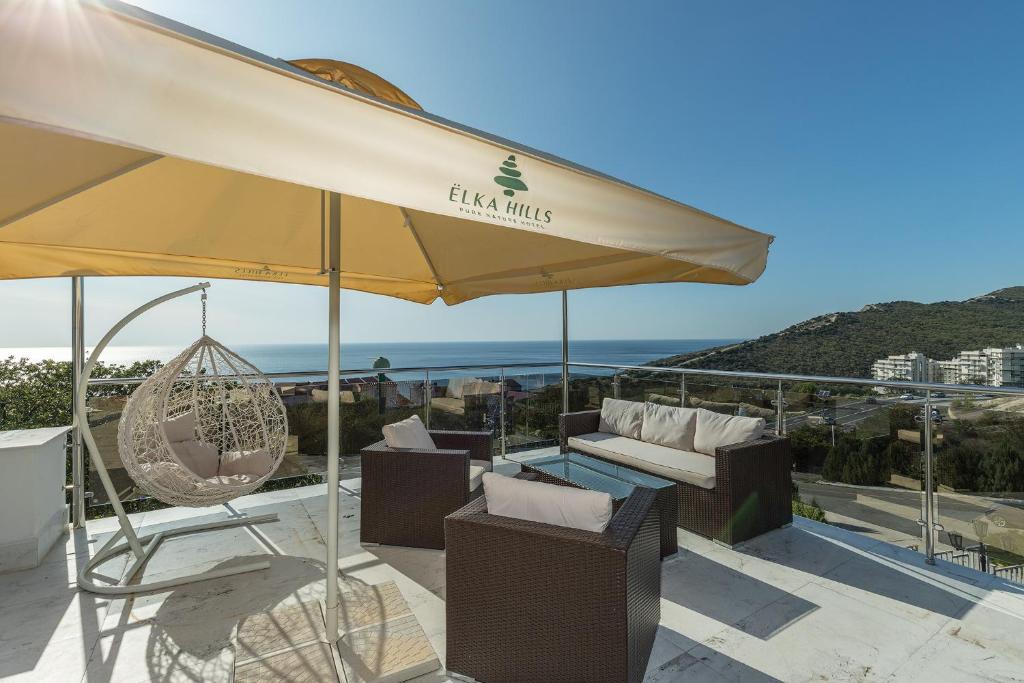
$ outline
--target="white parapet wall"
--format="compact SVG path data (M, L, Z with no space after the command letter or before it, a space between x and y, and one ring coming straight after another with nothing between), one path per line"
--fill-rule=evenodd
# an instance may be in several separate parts
M38 566L53 545L67 531L67 509L64 492L65 482L66 443L69 427L59 427L0 432L0 574Z

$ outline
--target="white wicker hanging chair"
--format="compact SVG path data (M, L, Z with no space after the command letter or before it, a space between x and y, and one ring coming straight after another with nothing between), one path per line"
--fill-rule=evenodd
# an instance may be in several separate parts
M138 387L130 397L120 419L118 430L119 453L128 473L142 491L170 505L197 507L215 505L252 492L271 477L282 461L287 442L287 421L284 406L272 382L250 363L205 334Z

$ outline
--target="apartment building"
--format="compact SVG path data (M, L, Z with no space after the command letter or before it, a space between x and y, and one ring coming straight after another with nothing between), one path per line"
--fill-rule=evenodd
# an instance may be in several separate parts
M952 359L944 361L934 361L917 352L880 359L872 365L872 378L884 381L936 381L948 384L972 384L992 386L1024 386L1024 346L1019 344L1014 347L962 351Z
M871 370L873 378L882 381L898 381L921 382L936 381L937 363L918 352L912 352L907 354L889 356L874 362Z

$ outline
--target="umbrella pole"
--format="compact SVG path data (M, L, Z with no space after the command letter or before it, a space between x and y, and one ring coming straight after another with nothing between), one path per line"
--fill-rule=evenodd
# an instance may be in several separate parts
M84 362L84 277L74 275L71 279L72 289L72 397L73 428L71 438L72 460L72 506L71 515L74 528L85 527L85 465L82 436L79 425L83 416L79 417L77 402L74 398L78 392L78 386Z
M328 394L327 505L328 525L326 575L326 619L327 635L330 642L336 642L340 636L338 628L338 536L340 428L340 219L341 199L340 194L331 192L329 196L329 266L328 270L329 290L329 317Z
M561 348L562 364L562 413L569 413L569 360L568 337L568 313L567 290L562 290L562 344Z

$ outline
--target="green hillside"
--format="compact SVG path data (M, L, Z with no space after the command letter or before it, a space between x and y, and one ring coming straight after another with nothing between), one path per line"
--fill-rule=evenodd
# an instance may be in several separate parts
M867 377L874 361L888 355L919 351L931 358L941 360L951 358L960 351L995 346L1009 346L1024 342L1024 287L1011 287L960 302L951 301L926 304L904 301L866 305L861 311L826 314L798 324L776 333L736 345L667 358L651 365L839 376Z

